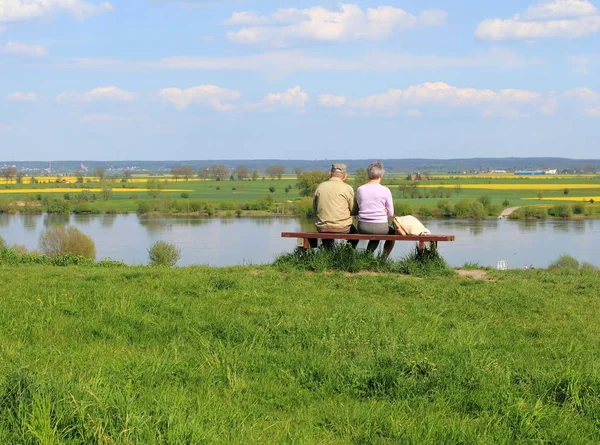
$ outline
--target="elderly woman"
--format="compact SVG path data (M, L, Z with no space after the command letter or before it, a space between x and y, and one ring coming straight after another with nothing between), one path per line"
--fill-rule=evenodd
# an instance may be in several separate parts
M370 181L366 184L361 186L357 189L357 200L359 208L358 219L358 232L362 234L375 234L380 235L395 234L394 228L388 224L388 219L394 216L394 210L391 191L386 187L381 185L381 180L384 173L384 169L381 162L371 163L367 168L367 173ZM386 241L384 245L384 256L388 257L394 247L395 241ZM376 250L380 241L374 240L368 243L367 249L372 252Z

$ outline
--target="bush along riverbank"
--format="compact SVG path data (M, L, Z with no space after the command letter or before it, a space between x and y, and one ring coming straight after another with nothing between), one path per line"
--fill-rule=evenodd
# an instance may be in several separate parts
M559 267L574 262L564 258L555 264L556 270L486 271L482 279L464 278L447 270L413 278L385 271L347 274L348 252L342 248L327 257L317 250L308 258L281 257L274 266L218 268L202 267L96 267L89 263L59 267L46 264L1 263L0 333L0 443L223 443L458 443L599 443L600 383L598 379L600 331L598 323L600 276L596 271Z
M45 213L104 214L135 213L142 215L167 215L233 217L250 216L281 216L283 215L314 218L311 198L298 198L291 200L277 200L270 194L248 201L178 198L168 195L143 200L136 194L132 194L131 199L102 199L96 194L81 192L77 193L66 193L62 196L30 196L23 200L0 199L0 213L38 214ZM489 196L484 195L473 199L440 199L436 202L419 205L411 204L403 200L394 201L396 215L413 215L421 219L476 219L497 218L505 208L510 206L510 202L505 199L501 205L494 204ZM549 218L572 219L593 219L600 218L600 205L588 202L582 203L563 203L552 205L543 204L522 207L511 215L510 219L540 219Z

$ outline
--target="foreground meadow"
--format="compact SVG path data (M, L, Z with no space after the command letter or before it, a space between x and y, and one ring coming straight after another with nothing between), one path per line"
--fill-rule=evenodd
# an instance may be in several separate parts
M272 266L247 268L60 267L56 266L0 266L3 289L0 301L0 443L525 443L598 443L600 439L600 326L599 273L584 271L488 271L484 281L445 275L422 279L393 274L312 273Z

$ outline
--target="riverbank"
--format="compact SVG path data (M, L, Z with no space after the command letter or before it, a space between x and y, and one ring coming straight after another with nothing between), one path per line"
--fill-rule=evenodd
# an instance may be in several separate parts
M420 279L388 274L311 273L264 267L207 268L94 267L0 266L0 278L4 284L0 315L0 443L53 442L191 443L214 442L279 443L288 441L305 443L392 442L433 443L469 442L504 443L531 441L562 443L594 443L600 440L597 424L600 413L598 378L600 335L598 324L600 275L584 271L488 271L484 280L450 276Z

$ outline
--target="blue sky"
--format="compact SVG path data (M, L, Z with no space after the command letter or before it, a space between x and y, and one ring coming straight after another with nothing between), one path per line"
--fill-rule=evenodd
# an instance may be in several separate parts
M491 2L456 0L334 2L330 1L167 0L0 0L0 160L248 159L435 158L529 156L555 156L599 159L600 121L600 0L568 0Z

